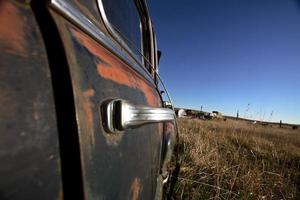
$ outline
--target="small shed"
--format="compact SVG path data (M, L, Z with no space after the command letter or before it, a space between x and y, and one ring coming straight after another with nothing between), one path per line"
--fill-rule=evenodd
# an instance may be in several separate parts
M179 118L183 118L187 116L187 114L185 110L183 109L179 109L178 112L178 116Z

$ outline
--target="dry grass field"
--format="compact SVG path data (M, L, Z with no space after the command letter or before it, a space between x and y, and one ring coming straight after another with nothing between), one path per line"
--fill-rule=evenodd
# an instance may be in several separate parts
M293 130L290 128L280 128L274 125L266 127L257 124L253 124L243 121L229 120L225 121L221 120L208 120L206 121L194 119L179 119L178 124L180 136L180 145L183 152L180 156L181 167L177 182L174 190L173 199L264 199L300 199L300 130Z

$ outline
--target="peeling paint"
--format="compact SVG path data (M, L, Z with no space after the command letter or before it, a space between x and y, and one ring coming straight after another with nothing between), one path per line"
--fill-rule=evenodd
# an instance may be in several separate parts
M25 31L26 17L20 13L18 7L11 2L9 1L0 1L0 41L6 45L7 47L6 51L10 53L12 53L17 54L22 56L26 56L26 46Z
M99 75L104 78L129 87L140 90L145 96L149 105L156 106L160 105L160 99L154 87L145 81L145 79L131 68L114 56L103 47L89 37L82 33L77 31L73 31L73 33L83 46L84 46L95 56L99 58L103 62L97 63L97 70Z
M92 89L88 89L82 92L83 99L81 100L83 101L82 103L84 114L84 120L86 120L85 126L86 130L86 134L87 132L89 135L91 145L94 146L95 144L94 126L94 122L93 111L94 105L91 100L91 98L95 95L95 91Z
M40 117L38 112L36 111L34 111L33 114L33 119L36 121L38 121Z
M36 122L37 121L40 119L40 113L43 106L42 102L39 101L39 98L37 98L33 103L33 118Z
M131 188L131 199L134 200L138 200L139 198L139 194L141 193L142 187L141 183L140 178L136 177L132 183Z
M84 90L83 95L86 97L93 97L95 93L96 92L92 89L89 89L85 91Z

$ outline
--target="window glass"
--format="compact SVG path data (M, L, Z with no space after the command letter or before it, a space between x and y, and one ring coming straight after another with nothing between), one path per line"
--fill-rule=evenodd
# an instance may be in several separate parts
M107 19L114 30L121 38L127 45L139 60L142 61L141 52L142 54L142 33L141 20L136 6L134 0L102 0L103 5L104 9Z

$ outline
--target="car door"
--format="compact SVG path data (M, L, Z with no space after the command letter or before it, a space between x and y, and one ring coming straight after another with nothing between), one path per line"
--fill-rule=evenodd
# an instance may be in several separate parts
M61 199L63 195L61 159L59 145L59 130L62 130L59 122L56 117L55 102L57 102L54 96L51 72L46 49L44 43L41 31L39 27L33 10L28 1L18 1L6 0L0 2L0 199L6 200L13 199L43 199L47 200L56 199ZM67 118L64 123L68 122Z
M58 29L69 68L74 99L78 132L83 189L83 194L86 199L153 199L161 196L162 180L162 172L161 167L165 165L164 161L166 157L163 149L173 149L170 134L165 135L163 131L171 128L171 135L176 133L174 126L165 127L164 122L174 121L174 112L170 109L164 108L160 94L155 81L156 53L154 49L154 44L151 23L145 2L138 0L100 0L96 1L74 0L51 0L49 9Z

